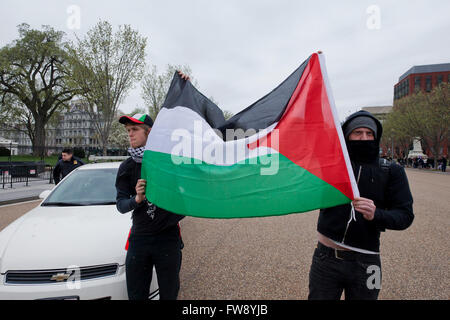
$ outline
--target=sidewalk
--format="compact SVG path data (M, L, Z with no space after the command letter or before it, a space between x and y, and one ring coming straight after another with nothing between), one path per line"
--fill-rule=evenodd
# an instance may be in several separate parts
M44 191L52 189L54 186L54 184L49 184L48 181L42 180L38 181L29 181L27 187L25 182L18 183L14 183L11 189L9 184L7 187L5 184L5 189L0 187L0 206L8 204L22 202L32 200L39 199L39 194Z

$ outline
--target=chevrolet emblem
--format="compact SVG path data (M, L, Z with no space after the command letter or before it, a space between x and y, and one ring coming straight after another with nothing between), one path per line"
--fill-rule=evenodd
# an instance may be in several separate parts
M70 276L70 274L66 273L60 273L53 275L50 280L59 282L67 280Z

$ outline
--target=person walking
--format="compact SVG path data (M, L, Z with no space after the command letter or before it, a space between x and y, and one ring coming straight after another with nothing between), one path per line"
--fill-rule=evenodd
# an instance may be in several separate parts
M347 147L360 194L360 198L355 198L352 203L333 207L320 210L317 226L318 236L318 243L313 255L309 276L309 300L329 300L340 299L343 291L347 300L377 299L381 286L380 232L390 229L395 230L404 230L412 224L414 217L412 204L413 200L406 175L404 169L400 166L384 159L379 159L379 145L382 134L382 125L373 115L365 111L359 111L349 116L342 126Z
M55 185L56 185L66 176L77 167L84 165L84 162L77 157L73 156L73 150L70 148L66 148L62 150L61 157L58 161L53 170L53 177Z

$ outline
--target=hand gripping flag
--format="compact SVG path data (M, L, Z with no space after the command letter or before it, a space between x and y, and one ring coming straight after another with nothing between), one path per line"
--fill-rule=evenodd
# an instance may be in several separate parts
M172 82L164 103L155 121L147 141L142 167L142 178L147 180L146 195L148 200L160 207L177 214L210 218L236 218L268 216L302 212L349 203L359 195L327 77L323 54L314 53L280 85L264 97L226 121L222 112L217 106L176 73Z

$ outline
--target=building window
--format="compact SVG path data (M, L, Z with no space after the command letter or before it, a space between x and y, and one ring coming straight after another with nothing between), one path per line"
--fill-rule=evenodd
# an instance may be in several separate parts
M425 90L428 92L430 92L432 87L432 77L430 76L426 76Z
M415 84L414 86L416 91L420 90L421 88L421 78L420 76L416 76L415 79Z
M438 75L437 76L437 85L439 86L443 81L443 76L444 75L440 74Z

